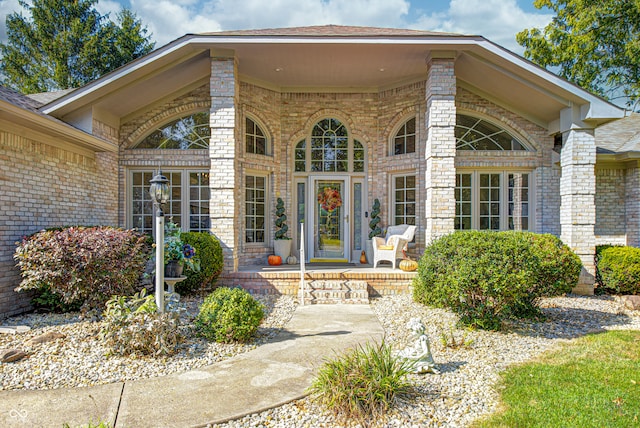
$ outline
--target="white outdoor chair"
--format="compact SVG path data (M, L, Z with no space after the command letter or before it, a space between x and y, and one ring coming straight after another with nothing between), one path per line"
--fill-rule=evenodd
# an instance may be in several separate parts
M373 250L374 256L373 267L375 268L380 261L390 261L394 270L396 266L396 259L403 259L403 251L406 251L408 242L413 240L417 226L402 224L404 225L390 226L387 229L387 233L385 238L377 237L373 237Z

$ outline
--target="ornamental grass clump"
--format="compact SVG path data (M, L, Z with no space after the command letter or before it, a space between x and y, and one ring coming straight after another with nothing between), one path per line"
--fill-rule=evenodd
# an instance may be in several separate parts
M146 236L135 231L108 227L69 227L61 229L41 231L23 239L17 246L14 257L21 272L22 280L16 291L36 290L36 297L44 294L42 301L61 301L64 307L74 308L80 306L84 312L91 310L103 310L105 302L114 295L131 295L138 289L139 280L151 250L151 246Z
M379 344L368 343L349 351L333 360L327 361L320 369L309 390L314 400L332 413L336 418L345 422L355 420L364 426L368 426L376 419L382 416L395 405L398 400L409 395L414 391L407 377L412 368L411 363L393 354L392 349L384 341Z
M261 322L264 317L263 305L246 291L240 288L234 288L220 287L206 297L194 322L199 335L209 340L225 343L238 342L246 342L254 337Z
M174 354L184 338L180 331L179 313L172 311L160 314L157 310L153 295L147 295L144 289L139 293L132 296L117 296L108 301L103 316L103 326L101 330L101 337L109 348L111 354L126 356L126 355L139 356L145 355L158 356L166 356Z
M502 322L510 318L538 318L543 315L537 305L540 298L562 295L570 291L577 283L581 268L580 259L556 237L526 232L463 231L444 236L427 247L419 263L418 274L414 281L414 300L424 304L448 308L459 314L461 324L488 330L497 330L501 328Z

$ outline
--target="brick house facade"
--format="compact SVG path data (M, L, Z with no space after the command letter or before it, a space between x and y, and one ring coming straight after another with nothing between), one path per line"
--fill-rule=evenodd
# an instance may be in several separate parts
M582 292L592 291L594 245L606 242L638 244L639 179L637 161L628 157L609 157L600 165L594 129L623 116L623 111L480 37L406 30L325 26L272 30L254 30L185 36L84 87L43 103L6 101L12 105L66 128L72 136L63 146L52 141L65 138L15 129L6 120L0 123L2 177L0 227L3 231L0 253L0 315L22 311L13 291L18 279L11 258L15 239L44 227L71 223L108 224L145 229L150 227L150 204L144 192L152 173L160 167L172 181L172 199L167 210L185 230L211 230L223 244L226 272L264 263L273 250L275 201L284 199L294 254L299 254L300 223L304 221L307 258L354 262L365 248L369 216L374 199L381 200L383 226L404 223L416 224L418 232L409 250L417 257L431 240L460 228L516 229L555 234L574 249L583 262ZM341 206L326 210L317 198L326 189L339 191ZM197 125L206 128L206 145L195 137ZM84 134L89 141L78 143L76 133ZM183 137L168 136L186 127Z

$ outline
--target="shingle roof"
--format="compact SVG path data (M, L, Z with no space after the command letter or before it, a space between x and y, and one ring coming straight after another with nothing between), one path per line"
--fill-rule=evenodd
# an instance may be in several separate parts
M394 37L437 36L461 36L461 34L405 29L352 26L330 25L325 25L321 26L293 27L284 28L241 30L201 33L201 35L214 36L271 36L275 37L280 36L319 37L377 37L381 36Z
M27 96L41 105L47 104L75 90L73 87L69 89L49 92L45 92L33 94L28 94Z
M4 86L0 85L0 99L24 109L29 110L36 112L38 108L43 104L26 96L18 92Z
M632 113L624 118L596 128L595 134L596 144L599 153L621 153L635 151L640 151L640 113Z

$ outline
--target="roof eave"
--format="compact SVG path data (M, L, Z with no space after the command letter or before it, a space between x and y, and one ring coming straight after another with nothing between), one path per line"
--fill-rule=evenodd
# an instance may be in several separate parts
M72 143L95 152L112 152L114 153L118 151L118 146L114 143L109 142L94 136L71 126L52 117L36 113L19 107L0 99L0 104L1 110L14 117L18 121L23 120L31 124L35 127L40 127L48 133L65 139Z

